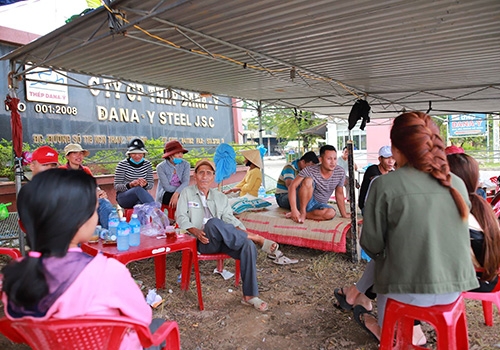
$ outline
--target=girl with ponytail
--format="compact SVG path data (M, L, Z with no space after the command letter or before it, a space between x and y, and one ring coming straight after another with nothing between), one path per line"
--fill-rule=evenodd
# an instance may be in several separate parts
M112 258L108 258L101 254L92 257L82 252L78 245L89 240L94 233L98 221L97 210L96 182L93 177L80 170L52 169L37 174L32 181L22 187L19 193L17 204L20 219L26 232L27 240L30 250L27 257L12 262L2 269L3 278L2 293L5 315L12 320L24 317L36 318L41 320L51 318L71 318L79 316L127 316L147 326L152 323L152 312L139 288L124 265ZM123 338L121 348L134 349L142 349L137 334L129 331ZM157 327L156 322L152 328Z

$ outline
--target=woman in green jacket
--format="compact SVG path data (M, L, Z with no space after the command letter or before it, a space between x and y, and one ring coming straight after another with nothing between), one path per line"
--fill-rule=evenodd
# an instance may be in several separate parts
M375 262L375 277L374 290L377 294L378 326L375 318L361 306L354 307L354 318L373 336L379 339L383 322L385 307L388 297L404 303L420 306L444 305L454 302L463 291L477 288L478 284L471 260L469 234L467 220L470 204L466 187L461 179L450 173L444 150L445 146L439 134L439 129L427 114L420 112L402 113L395 119L390 133L393 155L399 167L396 171L378 178L373 183L365 207L363 230L360 242L365 251Z

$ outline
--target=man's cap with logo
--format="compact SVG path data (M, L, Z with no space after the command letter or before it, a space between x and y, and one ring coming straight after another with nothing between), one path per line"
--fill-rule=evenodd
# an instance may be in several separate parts
M72 143L67 145L66 145L64 149L65 156L66 156L70 153L77 152L83 152L84 157L86 157L91 153L87 150L82 148L83 147L79 144Z
M195 172L197 171L198 167L200 167L202 165L206 165L210 166L213 170L214 172L216 169L215 164L210 160L205 158L198 161L195 166Z
M391 146L382 146L379 150L379 156L385 158L393 157L392 156L392 151Z
M50 164L54 163L57 164L59 163L58 158L58 152L56 151L52 148L48 146L41 146L34 151L32 155L31 161L36 161L41 164Z

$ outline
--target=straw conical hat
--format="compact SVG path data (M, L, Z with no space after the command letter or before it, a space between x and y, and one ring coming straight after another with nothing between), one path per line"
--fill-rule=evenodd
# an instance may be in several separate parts
M259 168L262 168L262 163L260 153L260 151L256 149L252 149L254 150L244 150L240 152L244 157Z

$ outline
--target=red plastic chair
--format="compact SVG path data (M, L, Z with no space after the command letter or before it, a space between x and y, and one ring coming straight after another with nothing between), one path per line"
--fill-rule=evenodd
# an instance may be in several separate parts
M167 211L167 215L170 220L175 220L175 215L176 209L174 208L169 207L165 204L162 204L161 209L161 211L165 212L166 209Z
M222 272L224 268L224 259L232 259L229 255L221 253L215 254L198 254L198 260L206 261L209 260L217 260L217 271ZM238 287L240 280L240 260L235 259L235 286ZM167 209L167 215L171 220L175 220L175 215L176 209L169 207L165 204L162 204L161 209L163 212Z
M21 252L17 249L13 248L6 248L0 247L0 255L7 255L11 257L12 259L16 259L22 257L22 256Z
M496 285L494 289L490 292L486 293L482 292L463 292L462 294L464 298L469 299L480 300L482 301L483 311L486 326L493 326L494 322L493 321L493 303L495 304L500 314L500 270L499 272L499 280Z
M132 215L134 211L133 207L132 209L124 209L124 216L126 217L126 221L129 222L130 222Z
M38 320L30 318L24 318L12 321L5 317L0 320L0 332L13 342L26 344L35 350L83 350L87 349L92 350L99 349L116 350L120 348L122 337L131 330L135 330L143 347L148 347L166 342L165 350L180 350L180 339L178 326L175 321L164 322L155 333L151 334L148 327L126 317L78 317L70 319L60 319Z
M499 188L498 177L496 176L492 176L494 177L490 177L490 181L496 185L496 189L495 192L498 192Z
M430 324L435 328L437 337L437 349L458 350L469 350L466 315L464 301L461 295L455 302L447 305L443 305L428 307L420 307L402 303L392 299L388 300L386 307L379 350L396 349L425 349L418 346L412 345L412 340L414 320L419 320L424 321ZM394 334L396 331L396 340L394 343Z
M217 260L217 271L222 272L224 268L224 260L226 259L230 259L232 258L228 255L223 253L217 253L213 254L198 254L198 260L206 261L209 260ZM241 260L235 259L235 284L236 288L239 284L240 280L240 261Z

